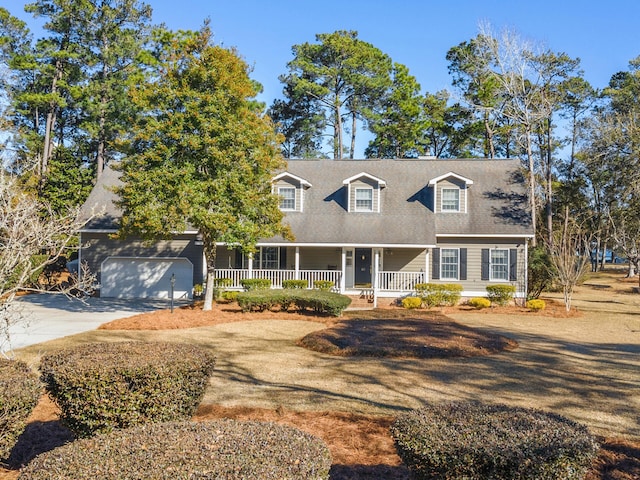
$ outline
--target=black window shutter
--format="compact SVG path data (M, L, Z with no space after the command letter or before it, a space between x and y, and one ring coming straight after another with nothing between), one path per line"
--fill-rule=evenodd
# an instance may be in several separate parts
M467 280L467 249L465 248L460 248L459 252L460 270L459 279L462 280Z
M432 251L432 276L431 274L432 279L436 280L440 279L440 249L435 247Z
M490 267L490 249L482 249L481 254L481 280L488 281L490 278L489 265Z
M286 247L280 247L280 258L279 267L282 271L287 269L287 261L286 257L287 249Z
M510 281L517 281L517 261L518 253L517 249L510 249L510 272L509 276Z

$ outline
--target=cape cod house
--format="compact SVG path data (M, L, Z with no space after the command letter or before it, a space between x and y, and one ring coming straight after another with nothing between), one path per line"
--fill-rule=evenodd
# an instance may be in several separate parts
M487 285L494 283L515 284L518 296L526 296L527 242L532 236L531 219L519 160L458 159L360 160L289 160L286 169L273 177L273 189L281 198L281 207L296 239L264 238L259 242L254 256L246 256L232 246L218 245L217 277L231 279L232 288L240 288L241 280L247 278L269 278L274 288L280 287L285 279L305 279L311 288L316 280L332 280L337 291L348 294L359 294L365 290L379 297L397 297L411 292L417 282L461 283L464 297L485 296ZM175 298L191 296L195 284L203 283L206 267L197 231L177 233L174 238L147 245L137 239L117 240L111 237L117 231L119 214L110 188L119 181L116 172L107 168L86 203L87 207L104 206L107 214L91 221L82 231L80 256L98 276L101 296L128 298L166 298L173 287Z

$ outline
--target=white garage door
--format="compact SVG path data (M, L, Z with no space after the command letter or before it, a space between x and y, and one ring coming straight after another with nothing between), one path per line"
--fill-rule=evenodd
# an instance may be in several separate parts
M175 299L191 297L193 278L193 266L187 258L139 258L109 257L102 263L100 297L170 299L171 283L172 275L175 275L174 294Z

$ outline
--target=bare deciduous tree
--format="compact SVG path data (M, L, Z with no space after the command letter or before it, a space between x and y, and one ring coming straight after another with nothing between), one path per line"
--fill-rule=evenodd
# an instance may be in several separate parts
M55 262L60 258L86 220L81 220L79 209L74 209L63 215L56 215L49 206L22 192L13 178L0 172L0 353L4 354L11 349L10 327L26 320L21 311L14 303L16 295L19 291L26 289L46 266ZM72 285L58 292L70 294L71 289L86 288L82 285ZM92 280L90 274L83 282ZM38 291L37 287L31 289Z
M562 231L554 231L553 242L547 245L556 282L562 287L566 311L570 311L571 307L572 297L575 287L586 273L590 265L589 246L588 239L585 234L583 228L574 221L569 219L569 211L566 207Z

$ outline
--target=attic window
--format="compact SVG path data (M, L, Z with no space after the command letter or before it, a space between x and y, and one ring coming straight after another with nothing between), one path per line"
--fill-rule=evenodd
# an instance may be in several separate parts
M296 211L296 189L293 187L278 187L278 193L280 197L280 209L284 211Z
M441 207L442 211L449 212L460 212L460 189L456 188L443 188L441 196Z
M373 188L355 188L355 202L356 211L373 211Z

